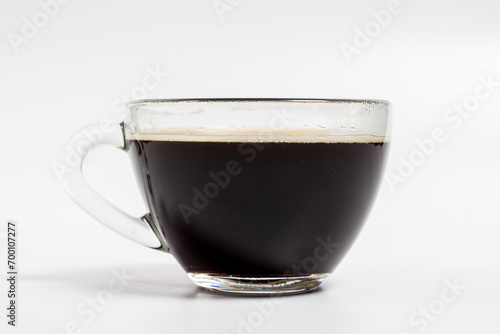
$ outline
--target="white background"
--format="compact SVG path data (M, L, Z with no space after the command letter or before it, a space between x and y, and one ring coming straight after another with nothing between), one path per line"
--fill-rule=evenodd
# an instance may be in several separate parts
M388 1L221 0L233 7L220 18L212 0L168 1L71 1L51 8L55 13L39 31L16 47L8 39L21 34L24 25L43 10L37 1L2 0L0 7L0 146L0 224L4 233L8 218L17 221L19 229L18 327L10 328L2 310L0 328L13 333L164 333L168 332L249 333L498 333L500 329L500 230L499 189L500 23L500 4L493 0L464 1L401 0L399 9L378 32L372 12L388 9ZM397 174L402 160L419 155L417 142L430 137L433 130L440 127L447 137L405 179L391 187L386 179L365 229L348 256L318 292L281 299L271 308L272 299L238 298L211 294L195 287L171 256L140 247L107 230L79 209L64 193L50 166L63 151L66 140L81 127L108 118L118 121L120 114L113 109L118 98L139 87L149 67L170 73L155 89L147 92L147 97L285 97L308 98L382 98L393 102L393 145L387 172ZM84 168L91 183L107 197L137 214L143 211L127 158L119 150L101 149L90 155ZM118 293L92 319L75 311L104 290L116 271L125 270L132 278L122 292ZM497 82L489 97L481 100L460 124L444 120L447 110L472 99L483 77ZM371 28L369 42L348 60L341 50L342 43L354 45L358 29ZM457 282L463 288L450 304L439 301L447 282ZM0 286L0 305L7 303L5 281ZM1 246L1 271L6 273L4 241ZM430 308L428 321L420 314Z

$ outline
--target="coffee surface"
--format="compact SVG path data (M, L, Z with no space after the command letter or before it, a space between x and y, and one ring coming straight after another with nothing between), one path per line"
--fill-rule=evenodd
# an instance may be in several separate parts
M182 136L152 136L136 137L129 141L130 152L156 222L164 234L173 254L187 272L230 275L267 276L288 276L318 273L330 273L343 257L358 234L367 216L379 184L388 146L381 138L359 137L322 140L317 138L298 140L293 137L270 141L232 140L201 140L181 141Z

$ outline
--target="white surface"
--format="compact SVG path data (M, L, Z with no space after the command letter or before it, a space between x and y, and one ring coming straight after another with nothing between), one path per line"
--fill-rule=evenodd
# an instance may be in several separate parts
M500 266L499 155L500 87L496 87L462 123L445 122L446 110L464 102L488 75L500 82L499 3L493 0L467 1L400 1L404 9L349 63L340 52L341 42L352 42L357 28L373 21L370 12L388 8L386 1L243 1L221 22L210 1L201 0L168 2L147 1L70 1L16 54L6 38L10 32L20 33L23 17L30 17L41 9L36 1L4 0L0 6L0 90L2 98L0 132L3 156L0 160L0 225L3 230L9 218L18 221L20 233L19 327L10 328L2 315L1 333L62 333L68 323L75 321L83 333L190 332L237 333L239 320L256 314L256 304L270 299L224 297L197 290L170 256L139 247L105 229L76 207L64 194L51 169L51 163L59 157L66 141L77 129L105 118L120 121L121 95L137 92L145 77L153 70L170 73L159 77L156 88L147 92L148 97L260 97L381 98L394 102L392 154L387 170L396 174L401 157L407 159L418 149L414 141L429 138L435 128L442 128L447 138L405 181L392 190L385 181L369 221L351 252L318 293L285 298L262 323L242 333L316 332L321 333L498 333L500 329ZM98 149L88 158L84 169L91 183L108 198L136 214L144 212L126 156L111 149ZM135 278L89 323L75 311L78 306L99 293L122 267ZM456 280L467 287L425 330L410 323L411 316L440 297L446 280ZM6 288L2 278L0 304L4 304ZM0 263L4 262L5 250L1 244Z
M442 268L423 266L352 266L347 264L327 281L319 291L308 294L277 298L228 297L207 292L194 286L179 267L167 261L148 261L147 264L131 264L103 266L81 266L34 274L23 273L20 330L26 333L56 333L72 322L84 333L125 333L142 332L153 333L176 332L198 333L204 331L210 333L297 333L301 332L320 333L412 333L424 328L428 333L495 333L498 329L498 304L499 292L490 289L500 278L498 271L481 268L476 269L452 267ZM95 319L89 313L88 298L97 298L113 276L113 271L123 271L135 278L119 293L112 295L109 304L97 304L101 311L95 311ZM454 283L457 276L459 285L466 287L456 297L450 290L445 296L456 300L441 310L436 304L447 281ZM422 315L414 316L421 308L428 309L433 321L425 321ZM77 312L82 303L87 305Z

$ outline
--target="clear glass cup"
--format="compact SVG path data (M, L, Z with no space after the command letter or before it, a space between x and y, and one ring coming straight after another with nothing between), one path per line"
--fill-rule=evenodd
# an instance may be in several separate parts
M377 193L389 145L389 102L378 100L262 99L186 99L182 100L140 100L129 104L130 113L127 121L121 124L95 124L80 130L69 142L64 166L58 169L58 175L70 197L94 218L118 233L145 246L173 254L192 280L199 286L212 290L242 294L284 294L304 292L317 288L339 263L352 245L365 221ZM134 166L141 191L150 211L141 217L133 217L106 200L87 184L81 172L81 165L87 153L97 145L111 145L128 152Z

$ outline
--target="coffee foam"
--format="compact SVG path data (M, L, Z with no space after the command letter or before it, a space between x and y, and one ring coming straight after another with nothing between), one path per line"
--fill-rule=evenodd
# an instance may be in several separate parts
M254 131L250 130L226 131L215 131L212 129L206 133L199 129L171 129L152 133L127 133L126 137L130 140L147 141L165 141L188 142L237 142L244 143L381 143L388 142L388 138L383 136L363 135L333 134L324 130L307 130L299 129L295 130L289 129L285 131L273 132Z

